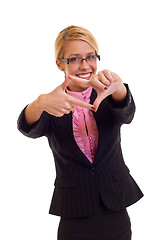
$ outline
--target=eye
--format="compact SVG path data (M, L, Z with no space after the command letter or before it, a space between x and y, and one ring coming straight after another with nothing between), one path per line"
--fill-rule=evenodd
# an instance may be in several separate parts
M79 58L74 57L76 58L71 58L70 57L69 62L74 62L72 63L77 62L79 61Z
M96 58L96 56L94 55L89 55L88 57L87 55L87 60L91 61L89 60L95 60Z

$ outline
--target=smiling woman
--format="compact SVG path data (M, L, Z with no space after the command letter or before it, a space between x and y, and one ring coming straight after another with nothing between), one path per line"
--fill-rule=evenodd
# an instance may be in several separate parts
M90 44L84 41L80 40L72 40L74 41L70 41L66 44L65 45L65 49L64 58L60 59L59 58L56 62L60 70L64 71L67 75L69 75L76 76L81 78L81 77L87 80L90 80L92 76L96 75L97 67L97 65L96 60L98 55L96 55L95 51ZM81 91L85 90L87 88L80 88L74 81L70 81L68 87L70 90L78 92Z
M84 78L88 80L90 80L92 76L96 74L97 68L96 59L98 58L100 61L100 57L98 54L99 49L98 46L97 42L93 35L87 30L81 27L82 28L75 26L69 26L69 27L60 32L55 42L55 52L56 62L60 70L64 71L67 74ZM81 91L86 90L74 85L74 82L70 82L69 86L68 87L73 91ZM67 65L62 63L66 63L69 65Z
M60 70L64 72L65 78L64 82L50 93L46 94L42 94L32 103L27 106L21 113L18 120L18 129L25 135L32 138L37 138L43 136L47 137L53 154L56 168L56 174L55 187L50 209L50 214L61 216L58 232L58 240L98 240L96 239L105 240L131 240L131 223L126 208L139 200L144 195L130 174L130 172L124 161L121 148L121 138L120 129L123 124L127 124L131 122L134 116L135 110L135 104L131 93L127 84L123 84L121 78L116 74L106 69L101 71L97 75L97 59L99 59L97 42L91 33L82 27L71 26L61 31L56 40L55 45L56 64Z

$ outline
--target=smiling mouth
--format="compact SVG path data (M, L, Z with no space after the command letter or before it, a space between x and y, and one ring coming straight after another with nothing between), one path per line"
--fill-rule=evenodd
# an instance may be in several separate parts
M89 80L92 74L92 72L88 73L83 73L75 75L79 77L79 78L83 78Z

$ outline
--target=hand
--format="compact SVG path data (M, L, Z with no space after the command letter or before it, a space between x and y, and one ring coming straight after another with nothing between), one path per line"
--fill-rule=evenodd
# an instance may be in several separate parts
M68 76L65 76L65 81L59 86L50 93L48 94L44 94L40 95L39 100L41 103L42 109L52 115L59 117L63 116L65 114L69 114L70 112L75 110L75 106L73 105L79 105L79 106L87 108L91 110L95 110L95 107L92 105L88 103L82 101L78 99L68 95L65 91L66 88L69 84L69 80Z
M100 72L99 71L98 75L94 76L89 80L87 80L73 76L69 75L69 78L72 80L76 81L79 86L82 87L89 87L89 86L95 89L97 93L97 97L94 102L93 104L97 110L101 102L108 96L112 94L112 98L113 96L114 100L119 101L123 100L126 95L127 92L125 87L120 77L116 74L108 70L104 70Z
M103 91L99 89L97 92L97 97L93 105L97 108L95 109L97 109L99 105L102 101L102 100L106 98L107 96L112 95L112 98L116 101L122 101L126 96L127 92L126 88L123 83L121 78L115 73L105 69L105 70L102 71L98 73L97 77L100 82L106 85L106 91L103 90Z

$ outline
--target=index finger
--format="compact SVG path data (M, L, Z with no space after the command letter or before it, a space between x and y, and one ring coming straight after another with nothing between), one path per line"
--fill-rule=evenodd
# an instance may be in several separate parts
M98 88L104 90L104 88L107 86L104 84L100 81L99 80L97 77L98 76L91 76L93 77L89 80L84 79L70 75L68 75L69 78L78 84L78 86L83 87L81 88L87 87L91 87L95 89L96 90Z
M112 75L111 71L110 71L106 69L105 69L102 71L104 75L111 83L114 82L114 79Z
M74 80L74 82L75 82L79 85L77 86L84 87L89 87L89 81L85 79L73 76L74 75L68 75L69 79Z
M92 104L86 103L86 102L71 96L69 96L69 102L72 104L80 106L86 108L90 110L92 110L96 111L96 110L95 106L91 105Z

